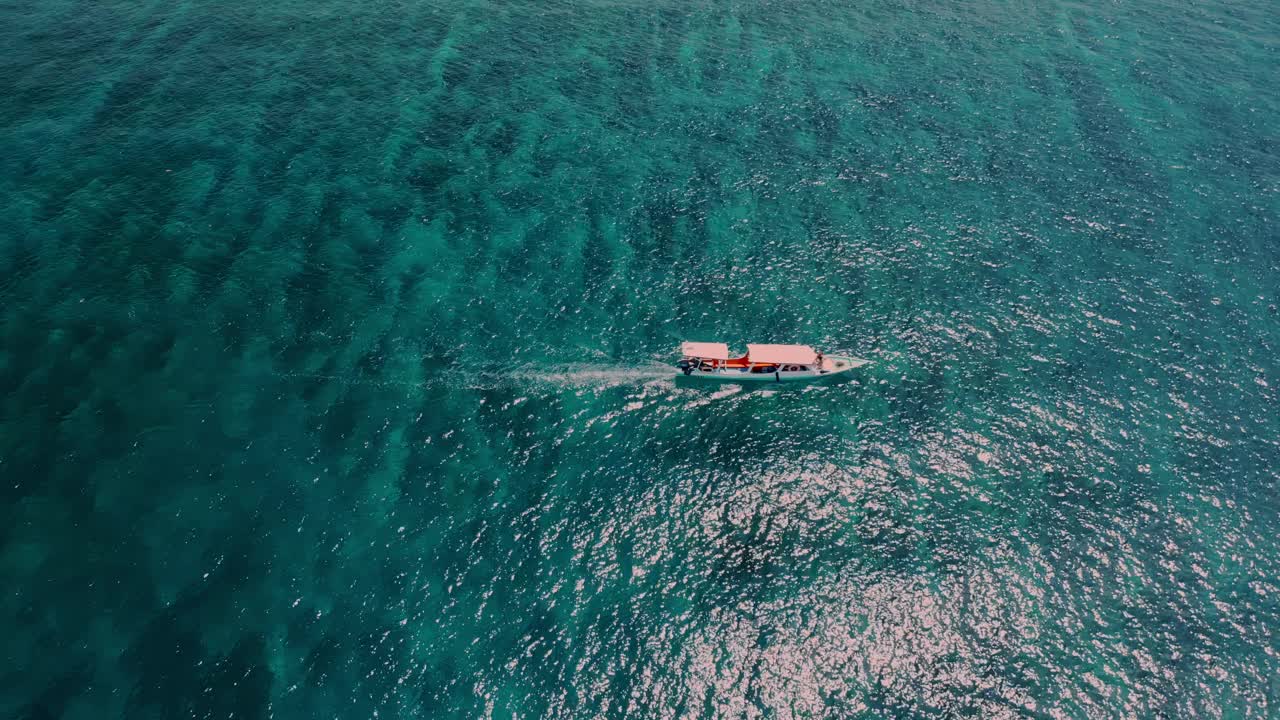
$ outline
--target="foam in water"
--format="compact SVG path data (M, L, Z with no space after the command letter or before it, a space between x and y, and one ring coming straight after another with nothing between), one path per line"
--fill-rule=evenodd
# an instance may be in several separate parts
M417 388L440 386L479 389L509 386L548 386L568 388L607 388L624 385L640 385L672 380L677 372L674 368L655 363L639 365L609 365L593 363L525 363L508 370L501 369L451 368L439 371L429 378L421 381L402 381L353 375L346 376L309 373L277 373L278 378L287 379L319 380L344 385Z

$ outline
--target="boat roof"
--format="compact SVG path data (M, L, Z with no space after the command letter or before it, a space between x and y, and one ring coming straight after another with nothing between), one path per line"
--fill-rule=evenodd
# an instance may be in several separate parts
M748 344L748 361L754 363L790 363L807 364L816 362L816 352L811 346L803 345L753 344Z
M729 357L729 349L727 344L721 343L699 342L684 342L681 346L681 351L684 356L715 360L727 360Z

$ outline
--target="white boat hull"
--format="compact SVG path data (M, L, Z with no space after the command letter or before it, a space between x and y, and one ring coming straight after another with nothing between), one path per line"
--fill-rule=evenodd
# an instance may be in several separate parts
M821 369L795 370L780 369L774 372L752 372L752 368L733 368L695 369L687 374L677 370L679 377L686 377L691 380L747 384L812 382L845 376L853 370L870 362L856 357L831 355L825 357Z

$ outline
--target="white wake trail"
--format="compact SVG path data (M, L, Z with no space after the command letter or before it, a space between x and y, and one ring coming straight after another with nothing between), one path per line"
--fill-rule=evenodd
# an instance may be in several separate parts
M558 364L528 363L514 366L509 369L455 366L441 370L420 381L411 381L355 375L308 373L278 373L277 378L330 382L346 386L360 386L398 388L422 388L441 386L486 390L508 387L550 387L566 389L604 389L621 386L647 384L673 380L676 369L653 361L636 365L609 365L590 363L562 363Z

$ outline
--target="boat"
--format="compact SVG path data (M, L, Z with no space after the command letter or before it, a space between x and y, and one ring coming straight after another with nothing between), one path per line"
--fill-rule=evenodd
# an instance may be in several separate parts
M691 378L739 383L767 382L772 383L813 381L842 376L870 362L864 359L843 355L826 355L806 345L748 344L746 354L739 357L731 357L728 345L723 343L703 342L684 342L681 346L682 359L676 365L683 375Z

